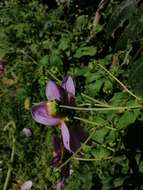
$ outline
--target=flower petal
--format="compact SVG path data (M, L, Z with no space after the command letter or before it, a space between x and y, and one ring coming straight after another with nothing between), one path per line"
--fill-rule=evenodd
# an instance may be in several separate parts
M32 136L32 132L31 129L27 128L23 128L22 133L27 137L28 137Z
M81 145L81 142L84 142L88 137L88 136L85 132L83 128L77 123L77 124L75 123L74 125L70 124L69 123L68 131L69 129L70 139L70 150L71 148L72 152L76 152L78 148L79 149Z
M48 113L47 106L46 108L45 102L41 102L36 104L32 107L32 116L35 121L41 124L46 125L57 125L59 122L59 118L53 117L54 116L49 116Z
M21 187L21 190L30 190L32 186L32 182L33 181L29 180L25 182L24 182Z
M60 178L57 182L56 190L57 188L57 190L61 190L64 186L64 183L65 179L64 178Z
M46 85L46 95L49 101L50 100L61 100L62 97L61 96L60 88L59 87L54 81L50 80L49 80Z
M61 87L62 86L67 92L68 93L74 96L75 96L75 85L73 80L71 76L67 76L63 79Z
M72 151L70 147L70 134L68 128L64 122L62 122L61 127L62 138L64 146L69 152L73 152Z

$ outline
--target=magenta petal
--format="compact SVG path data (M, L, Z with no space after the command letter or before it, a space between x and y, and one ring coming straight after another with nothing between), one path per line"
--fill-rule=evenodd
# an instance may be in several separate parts
M48 111L46 106L45 103L46 102L41 102L36 104L32 107L32 111L31 111L33 119L37 122L44 125L54 125L58 124L59 120L59 119L48 115Z
M63 79L62 83L62 86L67 92L68 93L74 96L75 94L75 85L73 80L71 76L67 76Z
M50 80L50 81L47 82L46 89L46 95L49 101L50 100L60 100L61 98L60 88L58 86L55 82Z
M70 134L68 128L64 122L62 122L61 126L61 130L63 142L65 148L70 152L72 152L72 150L70 148Z

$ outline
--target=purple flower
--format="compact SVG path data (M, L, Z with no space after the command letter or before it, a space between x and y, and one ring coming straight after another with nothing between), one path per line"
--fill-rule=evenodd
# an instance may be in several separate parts
M84 133L83 132L82 128L78 126L72 127L70 124L68 127L66 123L70 122L69 121L68 116L72 113L67 112L67 110L62 111L59 105L61 103L65 105L74 105L75 103L75 85L73 80L71 76L66 76L63 80L61 84L62 85L58 85L53 81L48 81L46 85L46 91L45 91L48 101L43 101L36 104L32 107L32 116L35 121L41 124L45 125L58 126L61 130L62 139L64 147L67 150L71 153L75 152L80 146L80 141L82 141L84 137L80 135Z

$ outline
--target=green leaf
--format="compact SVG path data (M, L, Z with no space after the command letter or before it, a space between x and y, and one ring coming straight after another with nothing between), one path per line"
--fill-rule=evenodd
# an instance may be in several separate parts
M82 16L78 16L76 20L74 30L78 30L79 31L83 30L86 26L88 22L88 16L86 15L80 15Z
M104 141L105 136L106 136L109 131L109 129L108 129L104 127L105 128L98 129L93 137L94 140L100 142L98 143L103 143Z
M62 38L61 38L58 48L60 50L66 51L64 50L68 49L70 41L70 39L65 37L64 37Z
M51 56L50 54L50 59L49 60L51 65L56 66L62 65L63 63L60 55L59 52L55 51L52 51Z
M95 83L87 84L86 86L86 90L89 95L90 93L90 96L94 97L98 95L104 82L104 79L100 79L94 82Z
M99 161L103 159L105 159L110 156L110 151L109 151L105 148L101 147L99 148L98 148L94 150L91 151L93 152L91 152L95 159L99 160Z
M120 118L118 122L116 127L118 128L116 129L123 129L129 125L129 124L134 123L135 119L136 120L140 113L140 110L136 109L137 110L129 111L124 112L124 113Z
M49 56L47 55L41 58L43 59L40 60L40 64L45 65L47 65L49 61Z
M125 104L127 101L129 97L127 93L121 92L116 92L118 93L114 93L114 95L110 101L112 105L116 106L120 106Z
M121 187L124 181L124 178L123 177L119 177L119 178L114 179L114 186L115 188L120 187Z
M110 93L112 92L113 88L113 83L109 80L105 80L103 90L104 92L109 94Z
M82 47L78 48L73 56L76 58L80 58L84 56L94 56L96 54L97 50L97 48L93 46L84 46L86 47Z

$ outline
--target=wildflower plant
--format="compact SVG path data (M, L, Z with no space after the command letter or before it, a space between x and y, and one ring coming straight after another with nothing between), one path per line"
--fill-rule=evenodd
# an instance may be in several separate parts
M72 111L68 111L60 107L60 105L64 104L65 105L71 105L71 106L75 105L75 85L73 80L71 76L66 76L63 80L61 84L61 85L56 84L56 82L49 80L46 85L46 89L45 93L48 100L37 103L32 107L32 116L35 121L41 124L48 126L59 128L61 133L60 137L54 136L57 134L53 134L52 141L52 143L54 151L53 157L51 161L51 164L55 167L59 166L61 164L73 154L80 147L80 143L84 140L86 135L85 134L83 130L79 125L75 127L72 127L73 125L71 121ZM57 189L58 189L63 186L63 185L65 178L69 176L69 164L67 167L67 165L61 168L61 176L57 184Z

